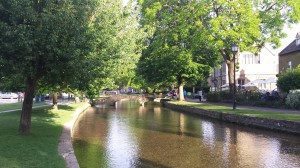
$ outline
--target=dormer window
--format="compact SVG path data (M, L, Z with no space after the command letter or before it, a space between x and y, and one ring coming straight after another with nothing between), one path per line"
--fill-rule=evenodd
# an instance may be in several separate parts
M300 43L300 39L296 39L296 45L299 45Z
M300 32L298 32L296 36L296 45L300 45Z

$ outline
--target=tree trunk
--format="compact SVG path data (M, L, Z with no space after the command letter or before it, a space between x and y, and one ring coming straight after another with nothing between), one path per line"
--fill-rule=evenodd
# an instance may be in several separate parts
M152 92L153 93L157 92L156 91L156 88L154 88Z
M228 68L228 72L229 86L230 93L232 94L234 89L234 61L233 57L230 57L231 53L231 51L227 48L228 49L224 48L226 49L221 49L219 50L221 54L223 57L223 58L226 62ZM236 55L238 55L237 53Z
M179 95L178 93L179 97L179 101L182 101L186 99L184 99L183 90L183 84L180 84L179 87Z
M34 95L35 88L36 84L36 80L34 80L30 78L28 78L26 82L26 87L24 99L22 109L20 121L19 128L19 132L22 134L28 134L30 131L31 121L32 107Z
M53 92L53 108L54 110L58 110L58 99L57 92Z
M232 61L227 60L227 64L226 62L228 68L228 72L229 84L230 93L232 94L234 89L234 62Z
M75 103L80 103L80 98L77 96L75 96Z

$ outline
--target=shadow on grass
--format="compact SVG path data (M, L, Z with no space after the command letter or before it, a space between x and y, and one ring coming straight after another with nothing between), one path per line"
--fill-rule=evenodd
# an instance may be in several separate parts
M75 109L73 106L65 105L60 105L58 111L51 110L53 107L45 107L37 109L33 109L32 113L31 132L27 135L23 136L18 133L18 129L21 111L14 112L8 113L0 114L0 167L8 167L6 168L15 167L25 168L38 167L46 167L65 168L65 162L63 158L58 154L58 149L59 139L64 123L70 120Z

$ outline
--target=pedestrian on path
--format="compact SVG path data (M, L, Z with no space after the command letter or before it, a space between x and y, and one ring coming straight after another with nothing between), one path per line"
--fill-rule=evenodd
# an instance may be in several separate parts
M198 90L199 99L200 103L202 100L202 95L203 97L202 92L202 90L200 90L199 92Z

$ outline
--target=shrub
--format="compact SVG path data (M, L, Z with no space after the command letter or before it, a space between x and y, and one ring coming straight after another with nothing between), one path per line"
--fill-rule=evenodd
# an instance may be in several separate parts
M261 99L261 93L259 92L254 91L249 93L248 92L247 99L249 101L260 101Z
M292 108L299 109L300 109L300 90L292 90L294 91L290 91L290 92L287 96L286 101L286 105L287 105Z
M298 65L295 69L289 70L281 74L280 75L277 82L277 86L281 91L289 93L288 92L291 90L300 89L300 65Z
M221 102L222 100L222 98L220 92L211 92L206 95L207 101L216 102Z

